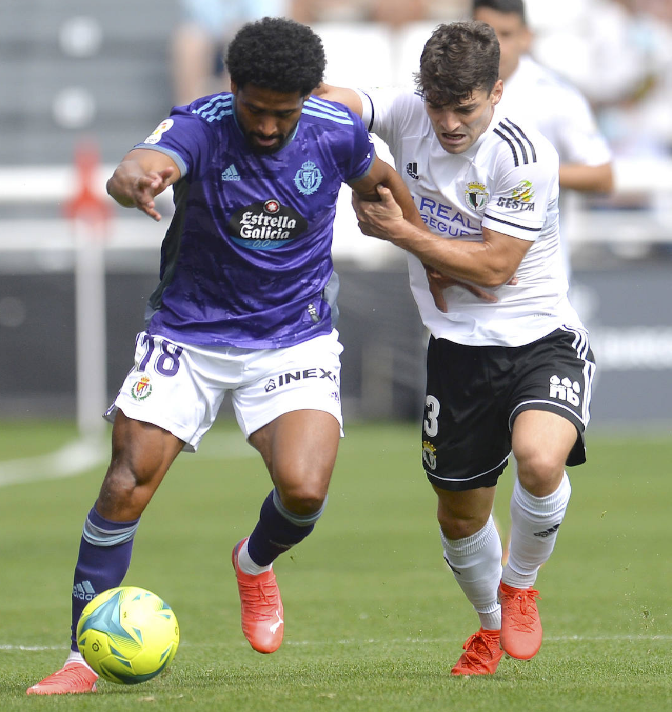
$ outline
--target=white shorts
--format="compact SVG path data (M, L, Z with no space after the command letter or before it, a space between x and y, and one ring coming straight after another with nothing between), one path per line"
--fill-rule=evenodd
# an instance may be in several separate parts
M154 424L170 432L185 442L184 451L195 452L203 436L213 424L226 392L230 390L237 421L246 439L257 430L283 414L297 410L309 409L330 412L342 426L340 391L340 355L343 349L335 329L330 335L323 335L287 348L255 350L232 347L208 347L178 343L143 332L137 335L134 367L127 376L113 404L103 416L112 423L118 408L129 418Z

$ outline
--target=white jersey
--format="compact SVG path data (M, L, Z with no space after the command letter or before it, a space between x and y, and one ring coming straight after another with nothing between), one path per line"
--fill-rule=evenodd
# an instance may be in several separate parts
M410 191L424 221L432 232L447 239L482 240L482 227L533 243L519 266L516 285L504 285L492 290L499 301L490 304L459 285L446 290L447 314L438 310L430 293L423 264L408 252L411 288L424 323L434 336L465 345L519 346L533 342L562 326L584 328L567 298L568 283L559 248L558 221L558 154L547 139L533 129L529 131L508 119L497 110L488 128L468 150L460 154L448 154L440 145L425 110L423 99L417 93L378 89L362 93L364 123L388 144L400 173Z
M561 163L574 163L589 166L605 165L612 160L610 148L600 132L588 102L579 91L528 56L522 56L513 74L505 81L500 110L515 121L520 120L527 127L535 127L552 143L559 155Z

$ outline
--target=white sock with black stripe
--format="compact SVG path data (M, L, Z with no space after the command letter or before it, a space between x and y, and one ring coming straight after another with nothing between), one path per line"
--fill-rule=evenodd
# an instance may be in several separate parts
M515 588L529 588L534 585L539 569L550 557L556 542L558 529L564 518L571 494L571 485L568 477L565 473L558 489L550 495L543 497L535 497L523 488L516 478L510 507L511 515L511 538L509 558L501 579L504 583Z

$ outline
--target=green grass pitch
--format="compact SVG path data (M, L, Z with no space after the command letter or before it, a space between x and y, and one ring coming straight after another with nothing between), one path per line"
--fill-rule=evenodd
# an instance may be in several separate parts
M420 467L417 425L350 424L341 445L327 510L312 536L277 562L276 568L285 606L285 643L275 655L263 656L252 651L240 632L238 597L230 562L231 547L251 530L271 483L259 459L232 424L218 425L206 438L198 455L181 455L144 516L136 540L133 563L125 582L155 591L174 608L181 627L181 644L172 667L158 678L132 688L101 682L97 695L51 698L26 697L24 689L60 666L67 653L72 572L84 517L94 500L106 465L70 478L41 480L39 470L30 482L2 486L3 461L50 452L75 436L74 427L64 423L4 424L0 430L0 710L119 710L354 711L591 711L655 712L672 708L672 567L670 560L672 481L672 438L589 437L589 463L570 471L574 494L552 559L541 571L537 584L545 636L539 655L529 663L504 658L495 677L454 679L449 674L464 641L479 625L442 559L435 517L435 499ZM512 474L508 470L501 480L495 509L500 522L507 523Z

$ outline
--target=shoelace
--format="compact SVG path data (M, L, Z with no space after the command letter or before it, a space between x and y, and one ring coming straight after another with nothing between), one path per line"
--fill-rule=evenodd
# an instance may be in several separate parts
M243 589L246 602L254 605L262 604L271 607L277 607L278 603L277 588L266 581L259 581L252 582L240 581L241 592Z
M493 659L492 652L487 642L487 638L482 632L478 631L467 639L463 647L466 651L465 656L469 665L474 666L480 665L484 662L483 657L487 658L486 663Z
M540 597L538 591L533 589L523 589L512 598L512 602L514 601L519 604L519 609L512 613L512 619L513 627L523 632L532 632L536 618L536 598Z

